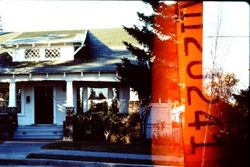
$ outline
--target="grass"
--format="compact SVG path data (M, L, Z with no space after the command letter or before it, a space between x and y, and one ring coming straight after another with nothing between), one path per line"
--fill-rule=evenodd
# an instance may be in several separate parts
M150 155L154 154L155 155L174 155L178 157L182 157L182 152L179 146L151 146L151 144L122 144L116 143L96 142L92 141L72 142L61 141L59 142L50 143L42 147L44 149L52 149L67 150L90 151L107 152L122 153L145 154ZM68 155L59 155L42 153L40 154L36 153L32 153L27 156L27 158L45 159L64 160L90 161L95 162L99 162L122 163L136 164L159 165L171 165L180 166L183 165L179 162L156 161L146 160L129 159L121 158L109 158L84 156Z
M77 142L70 142L60 141L62 142L57 142L48 144L42 147L44 149L52 149L71 150L90 151L110 152L121 153L119 152L126 153L145 154L151 154L151 145L135 144L120 144L116 143L96 142L89 141Z
M155 155L174 155L181 156L182 154L182 150L180 146L151 146L151 144L123 144L117 143L97 142L89 141L75 142L71 142L62 141L58 142L50 143L42 147L44 149L52 149L69 150L90 151L106 152L123 153L145 154L151 155L152 153Z
M45 159L64 160L88 161L95 162L100 162L113 163L117 163L136 164L152 165L156 165L177 166L182 166L183 164L179 162L172 162L160 161L142 160L131 159L119 158L111 158L93 157L88 157L67 155L63 155L45 154L40 154L32 153L27 156L27 158Z

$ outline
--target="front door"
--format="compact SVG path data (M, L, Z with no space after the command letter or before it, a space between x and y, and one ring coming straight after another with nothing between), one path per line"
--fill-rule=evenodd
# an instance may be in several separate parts
M35 124L53 124L53 87L35 87Z

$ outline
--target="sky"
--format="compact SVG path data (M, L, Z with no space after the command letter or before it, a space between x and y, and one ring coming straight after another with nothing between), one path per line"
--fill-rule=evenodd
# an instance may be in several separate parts
M245 89L249 84L249 59L250 55L249 51L250 47L250 41L249 37L250 33L249 24L250 26L250 20L249 16L250 12L249 9L249 5L245 2L241 2L237 1L233 2L223 2L223 1L219 3L217 2L204 2L203 25L203 37L204 35L203 44L203 60L204 68L211 67L211 60L211 52L214 47L216 32L218 25L218 18L220 18L221 22L219 30L218 45L218 49L217 53L218 57L216 61L221 68L226 72L235 73L237 78L240 79L239 88Z
M0 14L2 13L3 21L4 19L3 27L8 30L23 31L44 30L48 30L55 29L53 30L64 29L76 29L91 28L120 27L123 25L132 25L137 22L137 18L136 11L145 10L145 6L142 2L138 1L94 1L69 1L63 0L41 1L33 0L35 1L21 0L0 0Z
M63 0L11 0L0 0L0 16L2 16L3 26L4 31L29 31L50 30L79 29L104 28L121 27L122 25L129 26L139 23L136 12L149 12L150 10L145 4L140 1L87 1L75 0L71 1ZM218 64L222 67L225 72L232 72L236 74L236 77L240 79L240 88L246 88L249 83L249 50L250 46L249 41L249 24L249 5L244 2L208 2L204 1L203 20L203 37L204 35L203 46L204 68L209 68L211 60L211 52L213 49L214 39L218 18L221 18L221 23L218 41Z

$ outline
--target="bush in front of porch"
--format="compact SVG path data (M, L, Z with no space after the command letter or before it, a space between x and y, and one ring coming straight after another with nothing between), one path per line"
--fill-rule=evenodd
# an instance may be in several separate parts
M90 110L84 113L83 112L79 112L73 116L73 141L104 141L108 142L127 143L136 143L140 141L140 118L139 113L125 114L119 114L119 109L118 109L116 101L113 101L112 105L109 108L106 102L97 104L93 104L90 109Z

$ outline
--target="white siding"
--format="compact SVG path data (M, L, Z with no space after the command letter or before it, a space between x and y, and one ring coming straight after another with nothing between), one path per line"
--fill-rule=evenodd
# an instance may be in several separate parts
M148 120L147 124L146 137L149 139L160 134L160 135L165 136L165 135L170 136L172 135L172 122L171 118L172 114L172 109L170 101L169 103L152 103L152 107ZM160 123L164 123L164 127L160 129L156 128L154 126Z
M34 123L34 89L32 87L28 87L26 86L22 88L22 92L23 94L22 96L23 100L22 98L21 111L22 109L21 113L18 114L18 124L21 125L30 125ZM30 96L30 103L26 103L26 97L29 96Z
M13 62L18 62L26 60L24 59L24 55L25 49L23 48L19 48L11 50L13 51L12 54L13 58Z
M74 53L73 55L74 51L74 47L72 45L70 46L65 46L61 47L61 55L60 60L74 60Z

